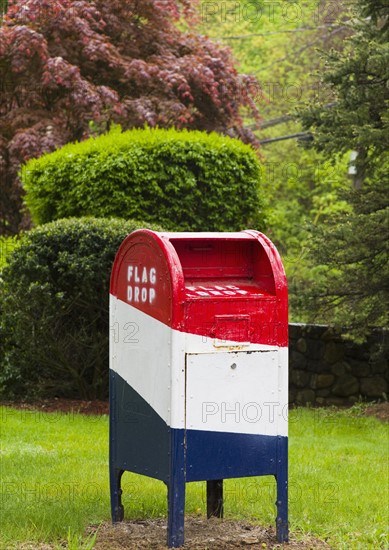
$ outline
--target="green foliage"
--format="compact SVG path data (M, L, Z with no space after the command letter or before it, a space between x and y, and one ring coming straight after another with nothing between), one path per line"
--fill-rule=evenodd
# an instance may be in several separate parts
M357 154L353 189L343 190L339 197L348 204L348 210L344 212L334 211L325 224L314 231L311 257L321 271L321 278L310 293L311 304L309 308L319 309L322 318L350 327L349 335L359 340L365 337L371 326L386 326L388 322L387 311L389 301L388 286L389 269L388 264L388 192L389 158L387 151L389 140L388 116L389 90L387 83L389 76L389 8L368 0L359 0L356 6L359 10L358 19L353 21L354 33L349 39L344 51L340 53L332 52L326 56L327 68L322 81L331 88L335 97L335 102L330 109L320 104L313 105L300 115L305 127L311 129L315 138L311 145L332 162L340 152L354 150Z
M346 190L342 193L349 206L349 212L334 212L323 226L315 229L311 242L311 254L318 265L322 265L322 277L316 281L316 285L309 292L312 309L320 310L323 320L335 320L342 326L350 327L349 335L361 341L373 326L388 327L389 283L389 199L387 182L382 176L373 183L366 182L361 190Z
M22 172L22 181L27 192L26 202L36 223L43 223L56 219L73 216L91 215L101 217L117 216L161 223L165 228L173 230L214 230L227 231L259 226L260 222L261 199L259 191L260 165L255 152L251 147L231 138L207 133L156 129L133 130L122 133L116 126L110 133L81 143L69 144L52 153L28 162Z
M265 121L290 113L300 104L316 95L330 100L331 94L322 88L314 71L324 66L318 49L327 50L332 47L341 49L344 38L349 32L343 24L343 20L349 18L350 1L340 0L336 2L323 2L319 0L307 0L303 2L248 2L244 0L228 0L220 3L201 0L199 12L200 30L206 35L231 47L240 69L249 74L254 74L259 83L252 85L255 100L261 115ZM290 122L274 128L261 129L259 125L255 125L259 139L300 131L295 122ZM264 157L273 156L273 145L264 147ZM293 142L289 141L282 144L284 152ZM279 161L284 161L286 155L277 155Z
M272 202L268 218L269 226L267 233L277 246L282 256L288 279L290 320L301 322L307 321L314 322L320 320L308 299L308 292L316 286L323 277L322 271L310 253L312 228L321 227L333 214L347 212L350 208L346 201L339 198L339 191L348 184L347 178L348 156L339 156L334 164L325 160L322 154L312 151L300 150L296 146L290 149L289 162L275 164L265 163L267 173L264 177L264 190L275 198Z
M7 259L17 244L17 237L6 237L0 236L0 273L2 268L6 265Z
M358 22L354 24L354 34L347 40L345 50L341 52L331 51L326 57L326 70L323 74L322 84L333 91L336 103L329 108L323 108L322 102L314 104L301 114L302 121L305 127L311 129L315 139L312 145L318 150L324 151L327 155L354 150L358 152L356 164L358 171L368 175L376 157L388 149L389 143L388 113L389 91L387 84L389 77L389 34L388 29L389 7L382 12L382 19L364 18L360 12ZM361 12L366 4L373 4L364 0L358 1Z
M0 355L0 393L6 396L33 397L42 395L67 396L86 398L106 398L108 394L109 323L108 314L109 282L112 263L117 250L124 237L132 230L146 226L140 222L109 219L82 218L55 221L23 234L17 247L9 257L0 282L0 325L2 344Z
M347 183L347 158L339 156L335 163L326 162L324 156L313 151L299 150L295 148L284 163L265 163L264 187L265 192L274 197L268 217L269 221L269 234L285 257L300 259L306 248L307 229L310 224L317 225L321 223L334 211L344 207L344 203L338 202L337 191Z
M0 17L2 18L3 15L7 13L8 7L8 0L0 0ZM2 20L0 20L0 25L2 24Z

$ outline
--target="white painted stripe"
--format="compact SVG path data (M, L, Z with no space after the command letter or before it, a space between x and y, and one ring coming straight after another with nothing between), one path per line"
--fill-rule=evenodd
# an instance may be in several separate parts
M121 376L156 412L167 424L171 425L170 411L171 391L171 345L172 331L168 326L158 321L111 295L110 300L110 368Z
M237 352L187 355L187 390L186 425L188 429L235 433L273 435L287 435L287 403L283 401L278 387L279 365L278 367L279 351L256 351L254 352Z
M110 368L119 374L153 409L171 427L203 430L266 435L287 435L288 363L288 349L256 344L243 346L237 342L225 342L225 347L219 347L213 339L172 329L163 323L111 295L110 310L111 335L110 342ZM187 381L188 395L185 399L185 357L187 353ZM229 368L233 362L237 363L237 369ZM226 351L232 347L235 351Z

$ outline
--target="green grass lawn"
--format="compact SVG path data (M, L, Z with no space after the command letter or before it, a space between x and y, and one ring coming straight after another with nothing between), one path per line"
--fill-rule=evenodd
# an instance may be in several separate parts
M0 409L1 450L0 465L1 500L0 515L0 549L17 548L22 541L42 542L66 540L69 531L74 535L82 534L88 524L97 524L110 518L108 468L108 418L68 414L23 411L4 407ZM388 426L373 418L358 415L358 406L352 411L297 409L290 413L290 529L297 537L309 533L327 540L334 549L389 548L389 535L387 529L389 510L389 465L388 461L389 439ZM247 518L265 525L274 524L275 483L271 477L229 480L225 481L225 517L230 518ZM123 500L127 518L166 516L166 489L163 483L127 472L123 477ZM205 483L187 484L187 514L205 514Z

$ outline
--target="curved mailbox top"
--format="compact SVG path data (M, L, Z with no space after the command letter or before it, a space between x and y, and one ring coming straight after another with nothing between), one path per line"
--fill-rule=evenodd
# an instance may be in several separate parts
M119 248L113 266L110 291L113 296L176 330L212 337L241 342L262 343L287 347L287 284L284 270L279 254L270 240L262 233L252 230L229 233L169 233L140 229L128 235Z

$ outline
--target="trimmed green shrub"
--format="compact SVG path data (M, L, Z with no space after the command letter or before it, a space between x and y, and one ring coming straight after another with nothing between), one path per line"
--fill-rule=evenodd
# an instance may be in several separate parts
M238 140L212 133L155 129L136 129L122 133L120 127L116 127L107 134L78 143L68 144L54 152L29 161L21 171L22 182L27 193L25 200L35 223L39 224L66 217L88 215L100 217L116 217L138 219L159 223L166 229L188 231L220 231L239 230L249 227L258 228L261 224L261 210L263 203L259 187L261 167L254 149Z
M7 397L62 396L88 398L105 398L108 394L109 330L109 281L113 260L120 244L128 232L146 225L138 222L113 219L80 218L55 221L23 234L18 245L8 257L0 279L0 325L2 345L0 352L0 393Z
M17 243L17 237L15 236L6 237L4 236L0 236L0 271L6 265L7 259L10 255L15 247Z

